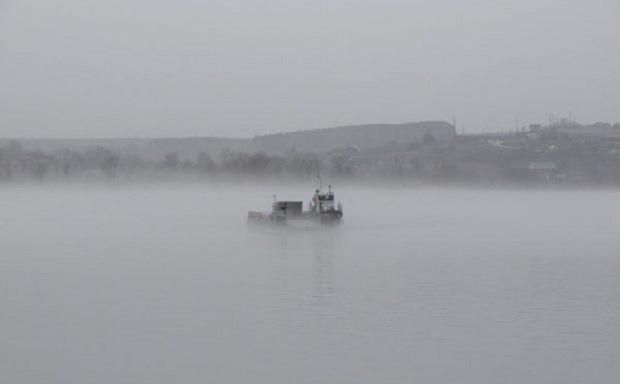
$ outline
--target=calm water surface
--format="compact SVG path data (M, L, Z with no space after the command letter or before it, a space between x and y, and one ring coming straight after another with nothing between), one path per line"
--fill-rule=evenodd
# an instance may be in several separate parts
M6 188L0 190L0 375L5 383L476 383L613 383L620 379L620 192L388 189L343 188L337 191L345 210L345 224L336 229L281 230L249 227L244 219L248 209L268 209L274 189L284 198L309 198L312 188L214 187L195 185L162 187Z

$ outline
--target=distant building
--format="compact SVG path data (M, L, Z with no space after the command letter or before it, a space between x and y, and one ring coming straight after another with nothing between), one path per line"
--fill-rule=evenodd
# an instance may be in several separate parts
M539 124L530 124L529 127L529 132L536 133L534 132L539 132L542 128L543 127Z
M528 169L537 177L542 180L546 181L550 181L555 178L558 172L558 168L555 162L545 161L539 162L533 162L529 164Z
M559 125L555 128L558 132L566 134L572 138L581 138L604 139L620 140L620 129L618 129L618 125L613 125L606 123L597 123L590 125L585 125L571 124Z

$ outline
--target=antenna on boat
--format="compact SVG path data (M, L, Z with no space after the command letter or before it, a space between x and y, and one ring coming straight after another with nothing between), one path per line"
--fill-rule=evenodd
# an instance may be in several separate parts
M318 176L317 177L319 184L319 191L323 190L322 189L322 181L320 173L316 175Z

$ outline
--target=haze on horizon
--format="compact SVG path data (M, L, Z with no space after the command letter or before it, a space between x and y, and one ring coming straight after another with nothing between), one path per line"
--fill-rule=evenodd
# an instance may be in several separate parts
M620 22L620 0L535 0L513 1L481 0L470 2L442 0L386 1L339 1L317 0L284 1L112 0L0 0L0 137L121 137L222 136L243 137L257 134L361 123L457 119L458 129L470 132L513 129L517 113L521 124L545 123L551 113L574 117L581 122L620 121Z

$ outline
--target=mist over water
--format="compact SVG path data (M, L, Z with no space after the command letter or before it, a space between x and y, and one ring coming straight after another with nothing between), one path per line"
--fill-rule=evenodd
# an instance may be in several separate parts
M83 1L0 0L0 384L167 384L171 383L358 384L460 383L465 384L606 384L620 382L620 115L619 0L474 0L346 1L164 0ZM328 193L318 193L311 213L300 210L309 206L319 178L335 185L336 200Z
M11 188L0 189L0 370L4 381L15 383L195 383L408 383L412 382L463 383L610 383L620 375L620 289L617 227L620 220L617 191L532 191L337 187L336 198L344 203L344 224L334 228L295 229L255 227L246 222L247 210L269 210L273 193L280 198L309 200L314 186L217 185L195 184L159 186Z

